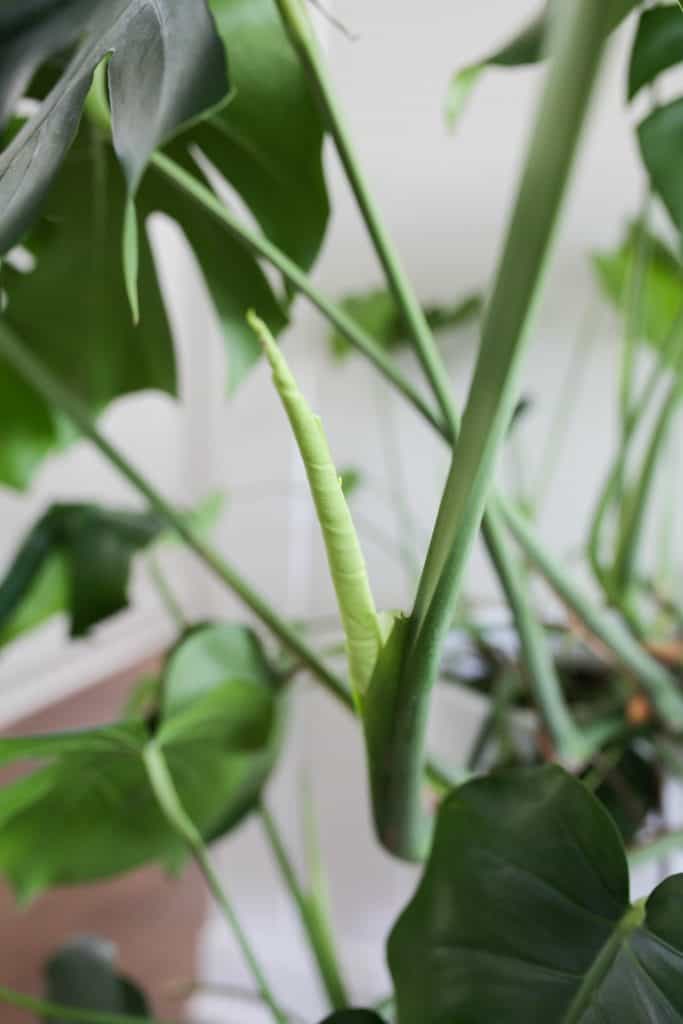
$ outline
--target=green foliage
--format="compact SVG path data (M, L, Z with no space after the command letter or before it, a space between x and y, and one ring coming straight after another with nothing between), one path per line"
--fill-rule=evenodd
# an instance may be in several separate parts
M683 268L679 260L664 242L650 231L640 222L633 222L628 228L623 240L616 249L593 254L593 265L602 293L624 318L632 318L632 328L636 337L646 341L657 350L665 361L672 363L679 358L677 342L683 333ZM638 290L637 302L634 306L632 282L640 264L640 255L644 250L645 254Z
M156 859L173 869L183 861L186 849L158 806L148 780L143 757L149 739L163 752L176 788L195 826L207 841L228 832L252 808L276 758L279 746L281 712L274 691L276 680L253 634L235 626L211 626L191 634L173 653L162 679L163 704L149 723L135 720L102 729L13 740L0 740L0 763L36 758L46 765L0 791L0 869L24 900L53 885L79 883L106 878ZM35 835L44 837L37 849Z
M453 129L462 115L468 100L481 75L486 69L494 67L511 68L534 64L543 59L549 20L548 9L532 20L510 40L485 57L461 69L454 74L449 84L445 108L447 123ZM611 9L607 31L612 32L637 4L637 0L603 0Z
M409 346L410 333L390 292L382 288L346 296L339 305L380 346L389 352ZM424 311L429 326L436 331L465 326L473 322L480 315L483 304L482 295L472 294L452 306L427 306ZM330 335L329 341L332 352L340 360L346 358L352 349L346 337L336 328Z
M108 943L95 939L80 939L66 946L54 955L45 967L45 997L48 1002L75 1009L120 1014L135 1017L147 1018L150 1014L148 1003L142 992L133 982L119 974L116 969L114 950ZM69 1024L68 1019L56 1020L56 1024Z
M679 4L657 6L644 10L641 15L631 55L628 76L628 98L632 100L644 86L652 84L660 74L680 62L683 51L683 18Z
M0 586L0 643L7 643L24 631L33 628L58 611L69 609L71 636L81 636L102 620L128 606L127 594L131 565L134 555L157 539L165 526L159 516L149 513L114 511L90 504L60 504L51 507L34 525L23 541Z
M382 1024L381 1018L376 1014L370 1010L356 1009L350 1009L337 1012L324 1020L321 1024Z
M676 227L680 232L683 228L683 185L677 172L683 152L683 99L679 99L658 108L639 125L638 134L642 156L653 187L665 205Z
M0 207L11 193L13 210L23 209L15 224L8 214L1 221L6 231L5 248L20 239L34 259L21 273L7 262L3 270L7 323L25 346L34 351L97 414L117 397L151 387L175 394L176 376L172 341L146 232L128 231L140 292L140 323L133 323L128 302L131 281L121 268L119 240L123 223L131 224L129 195L119 167L121 123L129 130L125 104L116 106L116 90L111 86L113 146L109 135L107 99L94 91L88 101L88 119L77 132L81 102L69 94L74 123L60 139L52 171L36 183L27 174L15 190L14 164L29 157L31 119L0 155ZM195 156L199 152L227 178L265 231L296 263L308 269L319 251L328 219L328 203L321 161L323 128L303 75L270 0L215 0L212 6L223 45L228 49L232 91L230 101L175 134L166 151L179 164L196 172ZM229 355L229 390L234 391L259 356L259 347L244 321L245 310L256 306L275 334L287 323L287 297L277 298L252 255L224 233L209 213L173 185L154 165L135 186L137 212L144 227L152 213L163 212L180 228L194 253L221 322ZM0 457L0 481L25 488L44 454L70 439L52 410L2 361L0 415L4 441ZM27 58L27 22L7 33L8 62L0 73L0 100L4 73L8 77L7 104L27 90L41 98L46 86L32 74L69 39L57 30L64 19L74 35L84 24L83 4L76 3L36 24ZM58 132L60 121L51 106L54 90L43 99L38 114L44 131ZM121 55L138 44L128 14L122 21ZM167 133L156 139L146 130L139 149L167 140ZM181 68L166 68L170 81L185 81ZM136 98L132 122L145 122ZM211 78L211 64L199 76L204 83ZM194 16L201 21L202 0Z
M561 1024L675 1022L683 1013L683 932L678 911L683 893L683 876L674 876L658 887L645 904L628 905L629 883L625 854L616 829L603 808L580 783L556 767L515 770L472 782L455 791L441 806L431 857L415 896L396 925L389 942L389 959L396 986L399 1018L403 1024L450 1024L455 1020L481 1024L539 1020Z

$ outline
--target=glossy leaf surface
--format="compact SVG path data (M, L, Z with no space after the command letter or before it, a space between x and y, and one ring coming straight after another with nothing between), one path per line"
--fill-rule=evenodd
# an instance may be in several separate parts
M683 931L680 919L683 876L673 876L657 888L647 903L629 907L629 882L625 853L616 829L603 808L582 785L559 768L518 769L467 784L448 796L440 812L432 853L419 889L391 934L389 952L401 1024L478 1024L541 1020L554 1024L639 1024L643 1021L675 1022L683 1015Z

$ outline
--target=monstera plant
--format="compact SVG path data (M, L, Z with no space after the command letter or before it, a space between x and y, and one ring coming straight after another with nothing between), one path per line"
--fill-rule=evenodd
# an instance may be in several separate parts
M332 87L305 0L5 0L0 7L0 227L2 306L0 325L0 478L6 487L26 488L41 461L83 435L140 494L146 512L73 504L54 506L30 527L0 586L0 643L7 644L61 610L77 636L124 607L134 555L173 534L242 600L262 628L218 621L182 628L157 677L144 679L117 721L94 729L0 739L0 764L31 762L34 769L0 791L0 871L24 901L53 886L102 880L154 861L174 870L193 857L242 951L259 1000L278 1024L295 1019L244 929L212 862L209 846L249 815L257 815L301 919L332 1015L326 1024L498 1024L523 1018L561 1024L683 1020L683 880L667 877L646 900L630 901L629 864L683 841L669 832L643 847L640 825L657 801L659 773L683 771L683 697L677 641L683 616L674 598L641 570L640 543L656 467L680 399L683 273L674 245L659 238L642 210L618 250L593 257L599 286L626 319L619 450L597 507L588 548L600 596L588 595L538 535L530 510L494 488L494 471L519 403L519 376L554 235L608 40L628 23L634 31L626 99L647 94L650 108L636 130L651 197L662 201L677 237L683 227L683 100L657 104L658 76L683 60L683 16L677 3L641 7L635 0L551 0L519 36L454 76L447 102L453 124L485 69L543 62L541 93L499 262L482 317L477 361L461 418L434 329L479 313L477 297L441 310L422 308L381 219ZM223 328L233 391L263 353L305 466L336 594L349 671L340 675L304 630L273 607L207 539L201 515L171 506L99 430L98 417L113 399L149 387L176 394L176 365L147 221L158 211L175 221L192 248ZM290 682L305 673L354 714L364 740L376 838L392 856L424 864L421 882L387 940L394 992L375 1007L353 1008L353 982L342 974L318 866L301 882L263 794L284 743ZM410 608L378 610L344 485L319 420L300 390L277 340L303 297L328 320L337 352L356 351L426 420L452 460ZM480 530L509 608L519 648L513 664L502 663L484 631L472 629L485 670L471 684L485 691L492 710L468 770L429 757L425 724L459 601L467 558ZM42 1020L113 1024L153 1021L153 1007L137 985L120 975L107 941L78 941L57 952L47 967L44 1000L0 986L0 1000ZM320 153L326 136L334 146L386 278L386 289L338 304L309 277L325 235L329 206ZM568 611L565 635L593 661L567 664L532 599L530 575L544 579ZM410 344L429 389L429 397L405 374L394 350ZM516 743L513 718L516 708L534 709L530 742ZM633 366L641 342L651 349L652 373L642 390ZM225 201L227 182L253 216L249 224Z

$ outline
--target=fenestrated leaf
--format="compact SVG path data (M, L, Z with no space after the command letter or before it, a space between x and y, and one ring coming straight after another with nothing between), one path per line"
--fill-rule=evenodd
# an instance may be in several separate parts
M48 961L45 970L45 996L48 1001L61 1007L146 1018L151 1012L143 992L130 980L120 975L116 970L115 949L107 942L94 938L82 938L67 945ZM56 1024L71 1024L65 1019L57 1020Z
M25 630L32 628L57 611L68 608L73 637L83 635L97 623L126 607L128 584L132 561L136 552L149 545L161 534L164 525L159 516L149 513L112 510L89 504L59 504L51 507L30 530L16 554L0 585L0 643L7 642Z
M631 55L628 78L628 98L632 99L645 86L653 83L660 74L683 60L683 12L678 4L666 6L657 6L643 12L640 19Z
M24 900L53 885L81 883L109 877L157 859L171 868L183 861L185 849L156 803L141 756L151 733L141 720L103 728L55 736L0 739L0 761L46 759L48 764L24 779L0 790L0 869ZM212 673L218 664L201 650L202 629L190 636L194 657L185 656L181 645L174 654L166 680L175 698L161 708L154 730L184 808L207 841L226 833L252 808L279 752L281 710L273 686L273 676L256 655L250 662L245 652L258 650L248 630L240 643L238 627L224 627L233 642L224 646L225 653L236 652L234 662L224 660L220 677L210 681L205 667L210 664ZM214 627L208 629L210 641L216 639Z
M401 348L410 343L410 334L390 292L385 289L375 289L370 291L347 296L340 303L345 312L369 334L378 345L390 351ZM424 308L426 319L434 331L465 326L477 318L483 308L483 297L478 294L472 294L451 306L431 305ZM352 351L352 347L341 332L334 330L330 335L330 344L333 354L340 359L344 358Z
M628 904L628 872L623 845L607 813L583 785L558 768L512 770L461 786L441 807L432 853L417 892L397 923L389 941L389 960L395 983L399 1018L403 1024L440 1024L544 1020L556 1024L640 1024L644 1021L679 1022L683 1013L683 932L680 921L683 876L675 876L656 889L647 904Z
M544 50L544 43L548 25L548 13L544 11L522 28L518 34L489 55L461 69L454 74L449 85L446 102L446 119L452 129L460 117L469 98L480 76L489 67L512 68L536 63L542 59ZM637 4L638 0L601 0L610 4L612 13L610 18L609 31L613 31Z
M145 237L139 242L139 275L142 297L141 323L133 325L125 289L118 243L126 200L124 182L110 145L102 140L97 130L85 124L67 157L43 207L42 216L25 243L36 264L30 272L20 272L5 262L1 279L9 301L3 318L22 343L46 364L96 415L117 397L152 388L175 395L176 374L173 344L150 249ZM61 443L59 424L42 398L0 356L0 429L4 438L0 451L0 480L14 487L26 487L42 457Z
M228 88L224 51L204 0L182 5L168 0L92 0L87 15L80 3L68 8L81 41L65 70L37 110L0 157L0 252L5 252L22 237L35 218L75 134L96 67L109 55L108 76L114 143L128 182L129 195L134 196L150 154L185 124L225 98ZM55 33L53 54L64 47L66 7L44 8L40 24L46 32L55 17L60 21L60 31ZM51 54L45 45L31 68Z
M679 231L683 230L683 183L678 171L683 155L683 99L679 99L664 106L658 108L640 124L638 131L641 153L653 187L660 197Z
M639 338L648 342L664 356L673 362L679 353L674 343L677 335L683 334L683 323L678 324L683 312L683 267L676 256L662 240L646 229L642 223L636 222L629 226L623 242L614 250L594 253L593 264L602 292L623 317L633 317L633 326ZM633 309L633 281L637 271L639 275L638 308ZM645 252L642 269L640 253Z

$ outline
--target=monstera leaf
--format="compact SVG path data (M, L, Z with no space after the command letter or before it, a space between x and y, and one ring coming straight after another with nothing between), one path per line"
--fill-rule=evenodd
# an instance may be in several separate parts
M204 62L187 46L188 69L166 60L161 69L154 46L159 41L152 31L144 87L153 96L155 76L192 92L193 69L200 68L203 87L215 77L215 44L227 48L232 90L229 103L210 108L199 121L179 120L172 131L149 130L147 109L127 93L125 75L137 52L140 24L145 22L150 3L73 3L33 6L32 17L20 18L20 5L12 3L0 18L0 52L10 55L0 70L0 96L10 108L18 95L27 91L40 99L39 109L0 154L0 235L6 247L20 240L32 258L18 269L10 258L3 267L2 286L6 306L2 325L46 363L96 414L117 397L151 387L175 394L176 380L173 346L146 231L130 231L131 190L134 186L138 218L143 228L157 211L171 218L186 237L199 265L222 326L228 351L230 391L235 389L259 356L259 348L243 319L248 308L257 307L275 335L286 325L286 298L276 298L257 262L154 164L140 177L152 148L168 141L167 154L185 168L200 173L193 157L200 155L227 179L265 231L303 267L309 267L320 249L329 213L321 160L322 124L272 0L213 0L211 18L202 0L190 5L159 4L188 11L195 31L205 15L211 32L210 55ZM14 487L25 487L45 453L65 442L64 427L42 400L2 359L0 363L0 421L3 433L0 480ZM82 7L97 8L102 18L121 8L118 46L108 66L113 146L109 133L106 95L87 107L88 115L78 127L82 101L72 80L78 68L91 66L91 52L82 41L64 72L45 94L42 77L32 77L46 59L69 43L68 25L81 40L94 12L85 17ZM48 175L44 148L35 162L42 169L39 183L12 170L31 155L33 140L54 131L60 143ZM135 246L126 281L120 258L121 228L126 221ZM139 324L134 323L128 303L132 277L140 282ZM63 103L73 112L67 133L58 130ZM3 75L12 81L3 94ZM132 145L144 125L144 139ZM119 165L123 158L127 180Z
M144 752L151 739L163 753L184 808L207 841L227 832L251 809L273 765L279 747L281 711L274 691L276 680L256 640L249 631L233 626L216 626L197 631L174 652L161 684L165 696L151 725L140 719L80 732L33 737L0 739L0 765L29 759L46 762L45 766L0 790L0 872L11 882L20 898L28 899L50 886L88 882L107 878L157 859L172 869L182 863L186 850L158 805L144 765ZM219 646L224 656L220 664L205 652L209 647L214 653Z
M583 785L556 767L516 770L470 783L455 791L441 807L432 852L417 893L397 923L388 944L401 1024L482 1024L540 1020L553 1024L640 1024L644 1021L679 1022L683 1015L683 928L680 915L683 876L670 877L645 901L630 906L628 870L623 845L608 814Z
M453 76L449 85L446 101L446 115L449 126L453 128L459 119L474 88L482 74L488 68L495 67L508 68L534 64L543 59L544 43L548 26L548 13L546 9L522 28L520 32L492 53L457 71ZM615 29L637 4L637 0L603 0L611 5L612 12L609 30Z
M93 938L75 940L63 948L52 957L45 968L45 998L49 1003L70 1009L90 1011L134 1017L147 1018L151 1015L148 1003L143 993L133 982L119 974L116 969L115 949L110 943ZM52 1018L53 1024L68 1024L68 1018Z
M127 606L127 591L132 560L136 552L152 543L164 528L163 520L152 514L109 510L96 505L60 504L51 507L32 528L21 545L0 586L0 644L39 624L51 615L67 607L70 613L72 637L82 635L99 622Z

